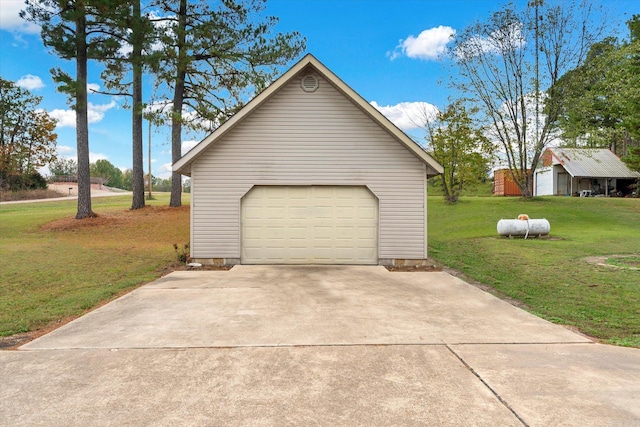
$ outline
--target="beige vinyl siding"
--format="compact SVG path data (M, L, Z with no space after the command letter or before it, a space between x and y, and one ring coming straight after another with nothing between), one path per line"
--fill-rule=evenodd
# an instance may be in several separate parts
M240 199L255 185L332 185L367 186L379 200L379 259L421 259L426 257L426 166L402 145L325 80L319 77L319 88L313 93L304 92L299 86L304 71L199 156L191 167L194 190L192 196L192 256L198 258L240 258Z

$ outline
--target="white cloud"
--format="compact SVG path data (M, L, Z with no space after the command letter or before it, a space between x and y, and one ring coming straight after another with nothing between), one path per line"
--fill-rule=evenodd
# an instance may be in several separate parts
M131 44L127 43L123 43L119 49L118 50L118 54L122 57L128 57L133 51L133 47Z
M20 11L25 8L25 4L24 0L2 0L2 5L0 8L0 30L4 30L16 33L21 33L36 34L40 32L40 27L33 23L23 20L19 15Z
M515 23L505 27L498 31L493 32L487 36L478 36L471 37L468 41L456 47L455 55L460 58L477 56L482 53L486 53L499 55L514 50L520 49L526 45L526 40L522 23Z
M160 100L147 104L144 109L144 113L156 113L160 112L165 113L170 113L172 104L172 100Z
M69 146L59 145L57 147L57 155L65 157L66 155L73 154L71 153L75 154L75 148Z
M40 77L35 75L27 74L16 81L16 85L25 89L30 90L36 90L45 87L43 82Z
M183 110L182 116L184 121L190 123L190 125L206 132L211 132L216 129L219 125L219 120L213 120L215 121L204 119L198 115L195 111L188 111L184 108Z
M88 83L87 86L87 90L89 94L100 90L100 85L93 83Z
M71 110L55 109L49 112L49 114L51 117L57 120L57 127L76 127L76 116L75 111Z
M94 163L98 160L108 160L108 156L102 153L97 153L89 152L89 159L90 163Z
M113 108L117 105L115 101L112 100L110 103L106 104L97 105L92 103L88 103L88 119L89 123L96 123L100 121L104 118L105 112L112 108Z
M164 16L159 14L158 11L150 11L146 16L151 20L155 28L160 31L165 33L170 36L173 31L174 21L162 18L176 17L172 14ZM124 41L118 50L118 55L125 58L129 56L133 50L132 44ZM156 41L150 45L150 51L155 52L161 50L164 46L162 42ZM128 30L128 34L130 34L131 30Z
M165 163L158 168L158 177L165 179L171 177L172 173L172 164L170 163Z
M404 40L400 40L400 43L393 52L388 53L391 60L403 55L413 59L432 60L437 60L439 56L446 52L446 46L456 34L456 30L451 27L442 25L437 27L431 28L423 31L416 37L411 35Z
M182 141L181 152L182 156L194 147L200 142L196 140L188 140L186 141Z
M421 128L423 126L426 119L435 115L438 111L437 107L431 104L424 102L404 102L394 105L380 106L374 100L370 104L384 115L393 123L398 127L404 131Z
M213 121L201 118L195 111L191 110L186 106L184 106L182 112L182 117L185 123L189 123L189 126L193 128L197 128L206 132L211 132L219 126L219 122L216 120ZM144 110L145 113L159 113L167 116L171 113L172 105L173 105L171 100L160 100L147 105Z
M57 146L57 152L58 156L67 159L72 159L76 160L76 156L77 157L75 148L68 146ZM101 153L89 152L89 159L90 163L94 163L98 160L108 160L108 155Z
M113 99L110 103L98 105L92 103L88 103L88 110L87 114L89 123L96 123L101 121L104 117L106 111L118 105ZM75 111L71 110L55 109L49 112L49 114L53 118L58 120L57 127L76 127L76 116Z

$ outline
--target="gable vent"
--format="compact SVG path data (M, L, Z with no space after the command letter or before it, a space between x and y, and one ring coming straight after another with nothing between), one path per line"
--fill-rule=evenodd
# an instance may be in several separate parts
M313 75L307 75L303 77L301 81L301 85L302 89L306 92L314 92L318 87L319 83L317 78Z

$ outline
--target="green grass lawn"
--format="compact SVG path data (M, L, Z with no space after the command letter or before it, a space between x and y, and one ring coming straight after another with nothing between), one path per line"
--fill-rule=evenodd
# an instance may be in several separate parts
M168 195L161 195L157 200L147 201L148 207L134 211L128 211L131 201L130 196L94 198L93 209L100 216L95 219L75 220L76 201L65 201L4 205L0 206L0 337L49 326L66 318L76 316L106 300L160 276L165 268L176 260L173 243L184 244L189 240L188 207L170 209L165 207L168 203Z
M640 199L543 197L528 201L517 198L490 197L478 198L464 198L456 205L446 205L441 197L429 197L429 255L444 264L460 271L469 277L494 288L501 294L523 302L532 313L556 323L574 326L585 333L610 343L640 347L640 271L602 267L585 262L585 257L618 254L640 254ZM551 225L551 239L513 239L497 237L496 226L500 218L514 218L525 212L532 218L547 218Z
M441 197L429 197L429 238L430 256L480 282L492 286L499 294L523 302L531 312L557 323L574 326L585 333L611 343L640 347L640 271L602 267L585 262L585 257L618 254L640 254L640 199L620 199L548 197L527 201L516 198L488 197L464 197L455 205L446 205ZM188 206L178 209L167 208L168 195L161 195L144 209L129 212L130 196L99 198L93 200L94 211L101 216L94 220L74 220L76 201L68 201L7 205L0 206L0 337L43 328L77 315L142 284L152 281L177 262L172 243L185 244L189 238L189 219ZM551 239L510 239L497 237L496 224L500 218L514 218L522 212L533 218L547 218L551 225ZM611 264L637 266L638 256L623 262L612 260Z

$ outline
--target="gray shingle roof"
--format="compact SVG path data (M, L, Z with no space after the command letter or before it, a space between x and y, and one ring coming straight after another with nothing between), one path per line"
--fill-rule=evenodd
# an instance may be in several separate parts
M640 178L640 173L630 170L614 153L607 149L585 149L563 148L551 148L555 161L559 161L571 176L576 177L609 178L618 178L625 179Z

